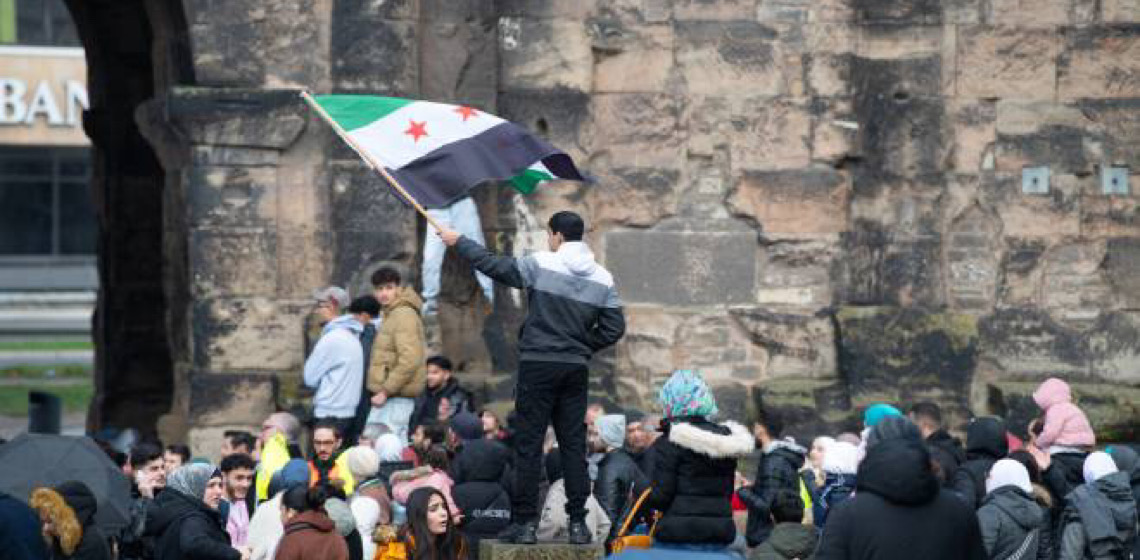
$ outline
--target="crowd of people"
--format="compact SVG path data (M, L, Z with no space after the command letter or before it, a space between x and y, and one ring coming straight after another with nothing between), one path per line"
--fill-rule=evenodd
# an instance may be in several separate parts
M1042 415L1027 426L1025 442L1000 417L975 417L964 427L965 444L944 428L941 410L935 403L873 404L862 410L861 432L819 436L807 450L787 435L780 416L765 410L751 428L720 417L713 391L697 371L676 370L660 388L654 412L612 411L587 401L588 358L621 338L625 322L611 277L582 242L584 223L573 213L560 212L549 220L550 251L518 259L494 255L475 241L448 230L439 232L443 246L454 246L485 278L528 291L528 315L519 339L520 359L514 410L504 419L483 408L445 356L426 356L422 298L390 267L372 274L373 292L353 299L339 286L314 292L316 325L302 375L314 401L305 419L280 411L265 418L258 433L228 430L214 448L198 449L143 439L124 451L99 442L132 484L127 526L108 533L95 520L101 498L79 480L33 490L26 502L0 494L0 550L16 559L229 560L459 560L477 558L481 540L492 539L525 546L546 539L604 546L614 558L891 559L1091 560L1140 558L1137 535L1140 465L1135 449L1119 444L1099 450L1093 428L1062 379L1048 379L1033 394ZM751 478L742 469L753 457L758 460Z

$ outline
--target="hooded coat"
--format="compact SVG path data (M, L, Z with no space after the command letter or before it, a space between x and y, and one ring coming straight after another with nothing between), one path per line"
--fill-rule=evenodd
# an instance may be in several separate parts
M110 560L112 556L106 536L96 524L94 519L97 509L96 498L84 483L77 481L69 481L50 489L39 489L33 493L31 502L40 512L41 517L45 516L51 521L57 532L75 532L68 535L73 547L69 554L59 537L53 538L51 554L45 557L57 559Z
M4 550L10 560L38 560L47 557L47 551L41 535L41 525L35 511L19 500L9 495L0 492L0 550Z
M350 418L355 416L357 406L360 400L364 369L364 358L359 336L364 327L353 316L345 315L334 319L325 325L320 338L305 362L302 380L306 386L315 389L313 414L317 418Z
M465 443L462 450L456 458L452 466L455 485L452 489L452 496L456 505L464 515L462 531L473 551L478 549L479 539L492 538L509 525L511 512L510 495L505 481L509 480L508 467L511 452L500 443L492 440L473 440Z
M390 397L417 398L424 388L426 375L425 336L421 313L423 301L413 288L404 286L398 291L395 298L384 307L381 326L373 345L367 379L367 389L373 393L385 392Z
M741 499L748 507L746 537L749 546L757 546L768 537L772 529L770 508L771 502L777 491L783 489L800 493L798 472L805 462L806 449L786 441L774 441L765 449L757 467L757 473L752 486L741 488L738 493Z
M1008 452L1008 443L1005 436L1005 425L1000 419L992 417L981 417L973 421L967 429L967 446L966 453L967 461L958 468L949 486L971 509L977 509L986 495L985 482L990 469L996 461L1005 457Z
M277 548L275 560L348 560L349 552L345 539L337 532L334 522L322 511L314 510L297 514L284 526L284 534Z
M450 418L462 412L474 413L474 398L471 392L460 386L458 381L455 377L451 377L443 385L434 389L426 387L415 400L413 411L409 420L409 433L414 432L417 426L427 424L433 424L438 420L440 405L444 397L448 400L450 408Z
M613 524L608 540L612 540L620 529L620 521L624 520L627 508L631 508L635 499L632 493L634 487L645 487L648 482L631 455L625 449L615 449L607 453L598 464L598 476L594 484L593 493L608 517L619 521Z
M905 439L892 439L880 443L869 449L857 472L857 490L855 496L835 508L829 515L815 560L981 560L987 558L983 545L976 515L955 496L942 490L930 464L930 454L921 441Z
M655 535L655 540L665 543L718 545L727 546L735 540L736 532L731 506L737 460L754 451L754 438L746 428L735 423L716 424L703 417L670 418L664 426L666 432L650 448L656 454L654 471L648 478L653 488L647 501L649 507L662 512ZM645 488L635 488L635 493L640 495ZM798 476L793 469L791 476L798 481Z
M1033 394L1034 401L1044 412L1042 433L1037 437L1037 445L1045 451L1052 446L1083 447L1096 445L1095 434L1086 415L1073 403L1069 385L1060 379L1052 378L1042 383Z
M1133 496L1137 506L1138 513L1140 513L1140 455L1130 447L1120 445L1112 447L1109 453L1120 472L1128 473L1130 480ZM1137 537L1133 549L1133 557L1140 560L1140 536Z
M1032 496L1016 486L1008 485L1001 487L986 495L977 513L984 546L990 558L1001 559L1009 558L1024 547L1021 558L1028 560L1036 558L1041 540L1041 532L1045 527L1045 514Z
M1066 504L1061 523L1061 539L1058 559L1063 560L1076 560L1127 559L1133 549L1137 535L1137 510L1127 473L1116 472L1101 477L1094 482L1077 487L1066 499Z
M773 529L768 539L749 554L749 560L812 560L818 541L818 534L811 526L798 523L779 523Z
M957 470L967 459L961 441L951 435L944 430L939 429L926 438L926 443L933 459L938 465L942 473L942 479L946 485L953 481Z
M224 521L218 511L211 509L199 498L192 497L178 490L168 489L157 497L146 531L157 536L156 549L156 560L240 560L241 554L230 546L229 536L224 529Z
M457 251L479 271L499 282L517 289L527 289L527 315L521 328L518 344L521 361L559 362L586 365L594 353L616 343L625 332L625 322L621 304L610 273L596 262L593 254L585 243L578 241L563 242L556 252L538 252L518 259L495 255L471 239L462 236L456 245Z

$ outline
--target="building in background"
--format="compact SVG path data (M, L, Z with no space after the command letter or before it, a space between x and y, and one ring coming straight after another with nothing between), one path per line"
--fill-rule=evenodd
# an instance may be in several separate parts
M89 185L90 169L89 141L82 129L82 114L88 105L85 58L71 17L61 0L0 0L0 339L52 337L89 337L91 313L97 292L96 249L96 222Z

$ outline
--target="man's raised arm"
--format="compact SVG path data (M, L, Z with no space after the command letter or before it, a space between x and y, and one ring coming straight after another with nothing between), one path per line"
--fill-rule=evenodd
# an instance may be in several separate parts
M481 245L449 229L445 229L437 233L446 245L455 247L459 255L471 263L473 267L487 276L503 284L519 289L525 289L526 281L518 260L512 257L496 255Z

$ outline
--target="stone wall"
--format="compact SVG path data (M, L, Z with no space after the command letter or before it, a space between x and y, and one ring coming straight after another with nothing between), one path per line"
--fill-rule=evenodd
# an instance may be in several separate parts
M294 90L376 93L472 103L528 126L564 149L598 180L594 185L554 184L525 199L498 185L476 193L491 248L517 254L543 245L542 225L551 212L570 207L590 223L589 242L617 279L630 326L623 342L597 359L594 387L599 400L651 409L657 384L675 367L699 368L713 382L727 415L744 419L773 408L791 417L795 434L855 426L859 409L872 401L937 400L958 424L972 412L1009 414L1019 428L1034 411L1028 393L1049 374L1069 378L1106 438L1137 438L1140 421L1140 182L1132 177L1129 194L1104 195L1101 174L1140 169L1140 11L1130 0L614 0L541 1L335 0L240 2L184 1L195 87L173 89L154 101L176 156L165 169L186 211L188 297L182 300L186 328L175 332L175 411L166 421L172 435L194 426L192 441L231 425L250 424L273 406L295 403L303 344L301 328L311 288L330 282L362 288L371 269L396 262L415 276L424 226L294 98ZM525 303L501 287L492 308L482 303L465 264L448 257L441 318L442 347L462 364L464 378L502 406L509 395L515 336ZM1048 168L1035 185L1026 170Z

